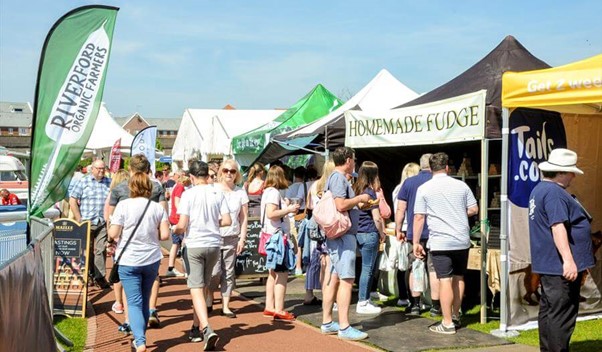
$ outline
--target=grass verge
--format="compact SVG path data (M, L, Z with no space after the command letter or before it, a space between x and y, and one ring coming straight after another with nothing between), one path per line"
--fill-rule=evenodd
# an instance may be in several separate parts
M73 352L79 352L83 351L85 346L87 333L87 320L84 318L72 318L60 316L57 316L54 323L58 330L60 331L68 338L73 342L74 346L70 348L63 345L66 351Z

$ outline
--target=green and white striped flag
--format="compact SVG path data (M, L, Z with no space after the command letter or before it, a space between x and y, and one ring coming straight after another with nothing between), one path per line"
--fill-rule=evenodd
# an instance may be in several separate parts
M77 8L66 14L56 22L48 34L42 50L36 88L34 113L32 124L31 166L30 173L29 215L39 216L56 202L64 198L71 176L79 161L95 124L102 97L111 48L113 34L118 8L106 6L93 5Z

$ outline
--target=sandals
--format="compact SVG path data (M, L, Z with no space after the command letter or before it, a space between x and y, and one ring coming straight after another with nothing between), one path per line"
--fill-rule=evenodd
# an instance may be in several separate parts
M304 300L303 305L310 306L318 306L322 305L322 300L321 300L314 296L311 301L307 302L305 301Z

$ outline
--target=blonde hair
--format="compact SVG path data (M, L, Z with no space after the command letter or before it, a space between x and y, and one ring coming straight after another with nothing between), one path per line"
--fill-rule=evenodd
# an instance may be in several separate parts
M255 178L264 176L266 172L265 170L265 166L261 163L257 162L251 166L248 173L248 178L247 180L250 184Z
M335 169L335 165L333 160L329 159L324 163L322 171L322 174L320 178L316 183L316 190L318 193L323 191L326 185L326 183L329 177Z
M236 176L234 180L234 184L240 184L242 180L242 176L240 172L240 168L238 163L233 159L228 159L224 161L223 161L218 171L218 180L219 182L223 182L223 174L222 170L227 166L232 169L236 169Z
M400 185L401 183L402 185L404 181L409 177L417 175L420 171L420 167L418 164L411 162L413 163L407 163L404 167L401 173Z
M109 189L113 191L114 187L123 182L129 179L129 172L128 172L124 169L119 169L112 177L111 183Z

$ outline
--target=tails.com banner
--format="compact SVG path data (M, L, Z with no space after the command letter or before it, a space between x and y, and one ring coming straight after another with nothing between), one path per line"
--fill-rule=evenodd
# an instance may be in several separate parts
M105 80L111 49L112 39L118 8L95 5L77 8L66 14L54 24L47 37L42 51L36 88L31 151L29 214L38 216L53 204L64 197L71 175L79 161L94 126L102 98Z

